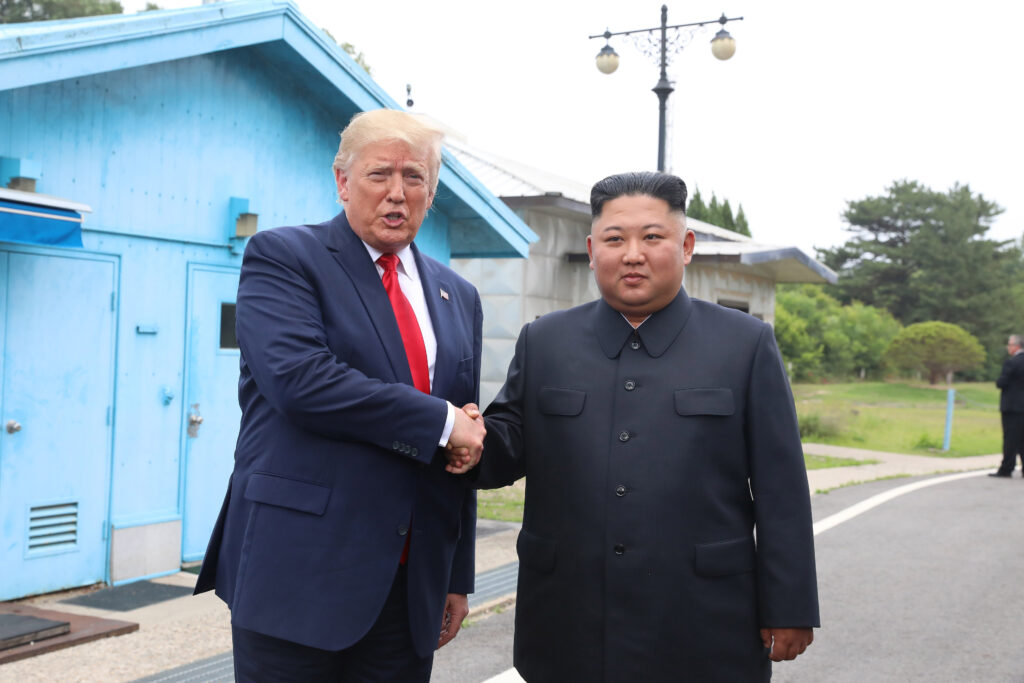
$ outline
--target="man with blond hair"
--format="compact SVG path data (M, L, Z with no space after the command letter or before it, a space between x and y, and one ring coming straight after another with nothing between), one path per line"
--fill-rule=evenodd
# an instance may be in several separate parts
M436 193L443 133L408 113L380 110L356 115L344 131L333 168L342 212L322 224L285 227L256 233L245 250L237 301L237 334L241 354L240 403L243 415L228 492L210 542L195 592L213 589L231 607L236 681L429 681L433 651L453 639L468 611L466 594L474 589L475 496L453 475L479 459L485 429L457 407L476 401L480 372L482 310L477 290L450 269L421 253L413 242Z

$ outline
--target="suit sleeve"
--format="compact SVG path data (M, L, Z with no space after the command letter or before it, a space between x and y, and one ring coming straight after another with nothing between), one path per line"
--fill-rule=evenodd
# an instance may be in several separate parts
M996 386L1001 389L1009 388L1014 369L1013 358L1012 356L1004 361L1000 374L996 381Z
M525 475L525 460L523 454L523 405L525 390L525 366L527 355L527 341L530 325L526 324L522 329L517 340L514 356L509 366L505 384L484 412L487 434L485 438L483 455L479 465L473 471L470 478L476 488L499 488L510 484Z
M475 534L477 513L476 490L466 490L461 515L461 535L456 546L448 593L467 594L474 592L475 582ZM474 322L473 326L474 342L474 403L478 403L482 356L482 308L479 293L476 293L474 304Z
M747 422L745 435L750 466L750 482L754 505L757 547L757 577L760 620L762 628L795 628L820 626L819 618L812 520L808 485L793 398L771 327L764 325L752 362L748 395L746 399Z
M368 376L346 364L329 349L318 296L306 273L307 266L283 238L270 231L253 236L245 251L238 290L236 327L241 354L262 396L276 410L302 429L330 438L368 442L393 452L393 435L399 434L416 449L403 454L427 464L434 457L447 415L447 401L423 393L404 383L390 383ZM382 429L382 416L386 416L387 429Z

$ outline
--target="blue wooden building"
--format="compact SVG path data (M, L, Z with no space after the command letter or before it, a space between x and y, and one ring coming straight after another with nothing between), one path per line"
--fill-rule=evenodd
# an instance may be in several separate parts
M206 5L188 9L0 27L0 427L0 600L103 581L118 583L164 574L201 558L230 473L239 416L237 401L238 352L234 334L234 300L244 241L255 229L325 220L338 211L331 167L340 131L356 111L397 106L332 40L287 2L260 0ZM446 152L436 201L416 243L435 258L525 256L534 233Z

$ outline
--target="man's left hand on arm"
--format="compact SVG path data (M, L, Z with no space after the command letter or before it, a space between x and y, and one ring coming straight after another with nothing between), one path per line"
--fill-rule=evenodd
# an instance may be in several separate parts
M813 628L767 628L760 630L762 641L766 648L771 648L771 660L775 662L795 659L798 655L802 654L813 641Z
M463 621L469 612L467 595L451 593L447 595L437 648L439 649L454 639L461 627Z

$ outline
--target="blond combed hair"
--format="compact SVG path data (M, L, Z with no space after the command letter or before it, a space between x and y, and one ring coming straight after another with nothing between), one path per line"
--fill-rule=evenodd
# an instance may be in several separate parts
M353 162L367 145L379 142L401 141L413 150L427 152L429 180L431 192L435 192L439 181L439 172L441 160L441 147L445 133L421 116L390 109L379 109L357 113L342 132L339 148L333 163L333 169L347 174Z

